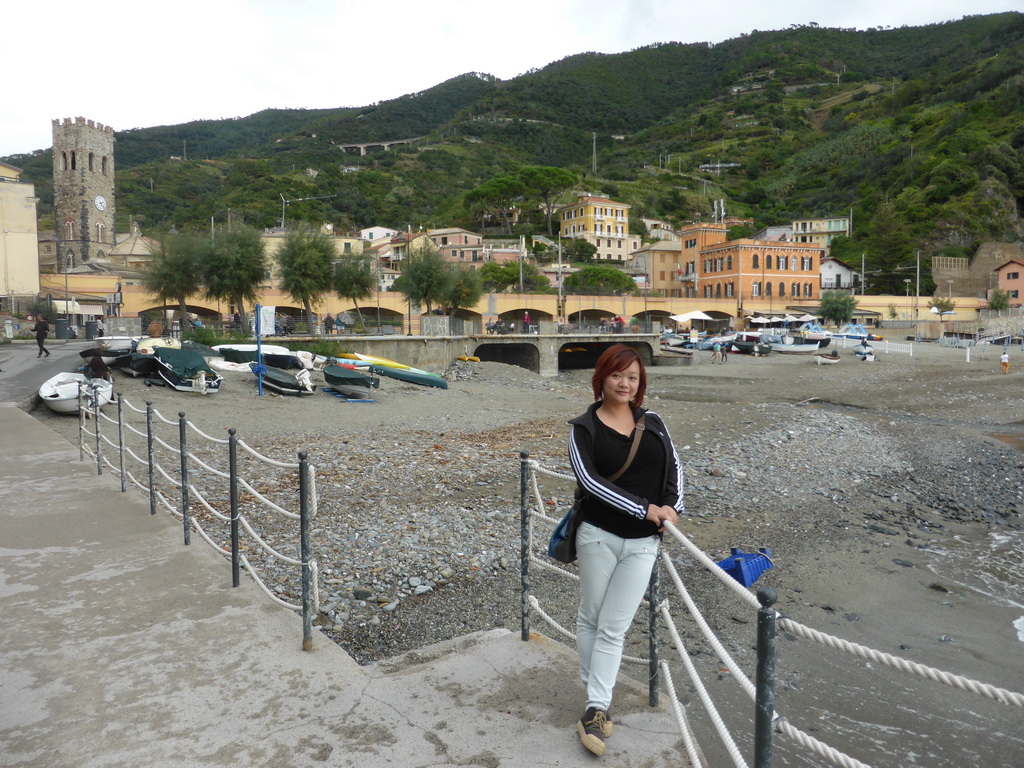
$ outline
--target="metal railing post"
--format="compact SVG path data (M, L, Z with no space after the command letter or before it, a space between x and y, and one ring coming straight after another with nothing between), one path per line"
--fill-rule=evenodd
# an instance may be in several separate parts
M237 462L237 440L235 428L229 428L229 476L230 498L230 537L232 580L232 586L237 588L240 584L239 541Z
M147 445L148 476L149 482L150 514L156 515L155 494L154 459L154 444L153 427L152 404L150 400L146 402Z
M98 388L93 388L93 424L95 432L95 448L97 467L97 474L102 476L102 460L101 451L99 397Z
M312 576L310 554L309 529L310 525L309 514L309 469L307 460L308 454L301 450L298 454L299 462L300 528L301 589L302 593L303 628L303 638L302 647L305 652L313 650L312 627L312 603L311 588Z
M660 684L659 663L659 657L657 641L657 624L659 605L660 559L656 559L649 581L647 597L649 625L648 629L649 651L649 706L657 707L659 703Z
M529 603L530 582L529 569L530 520L529 507L529 453L524 450L520 450L521 465L520 478L521 482L520 495L521 537L521 560L520 564L521 580L521 641L528 641L530 632Z
M188 477L187 439L185 413L179 411L179 443L181 486L181 495L184 545L190 545L190 509Z
M84 461L84 441L85 437L84 424L84 414L81 407L81 381L78 385L77 413L79 425L78 436L80 455L80 461Z
M123 395L118 393L117 398L118 420L118 451L121 488L122 493L127 492L124 462L123 401Z
M754 764L755 768L771 768L773 755L772 734L774 711L774 686L776 651L776 613L773 607L777 599L777 593L773 588L766 586L758 589L757 598L762 607L758 611L755 714Z

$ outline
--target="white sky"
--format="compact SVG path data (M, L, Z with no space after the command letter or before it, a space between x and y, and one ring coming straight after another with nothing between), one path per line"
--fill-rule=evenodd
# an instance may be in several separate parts
M916 26L969 16L1024 9L1024 0L802 0L706 2L679 0L514 0L508 3L473 0L384 0L376 3L347 0L177 0L171 3L131 0L2 0L0 12L4 41L0 54L5 74L0 93L0 156L50 147L52 118L83 116L119 130L248 115L266 108L323 108L365 105L425 89L463 73L477 71L508 79L578 52L616 53L659 42L719 42L756 29L769 30L810 22L832 27Z

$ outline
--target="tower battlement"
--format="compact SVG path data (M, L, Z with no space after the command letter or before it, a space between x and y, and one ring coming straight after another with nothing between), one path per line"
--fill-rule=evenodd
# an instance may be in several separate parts
M66 117L62 119L58 118L52 120L52 125L55 131L59 128L74 126L82 126L94 129L112 135L115 130L110 126L79 116L75 118Z

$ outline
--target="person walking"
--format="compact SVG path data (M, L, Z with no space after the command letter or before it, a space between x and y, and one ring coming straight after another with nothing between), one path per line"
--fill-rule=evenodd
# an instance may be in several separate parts
M712 362L713 364L722 362L722 345L718 342L714 342L712 349Z
M721 361L723 364L727 361L729 349L732 342L726 341L721 343L720 349Z
M528 334L530 330L530 316L528 312L524 312L523 321L523 333Z
M32 330L35 334L38 350L37 358L41 358L45 353L45 356L50 356L50 352L45 349L44 342L50 330L50 325L43 316L39 316L37 321Z
M642 407L647 382L645 368L637 351L617 343L606 350L597 361L591 382L594 400L584 414L570 421L569 458L577 480L583 518L576 536L581 596L576 623L580 676L586 691L586 705L575 727L583 746L595 755L601 755L614 728L609 712L627 631L646 590L657 558L661 535L666 523L676 524L683 505L683 472L667 427L657 414Z
M1003 374L1008 374L1009 370L1010 358L1007 350L1005 348L999 359L1000 360L1001 370Z

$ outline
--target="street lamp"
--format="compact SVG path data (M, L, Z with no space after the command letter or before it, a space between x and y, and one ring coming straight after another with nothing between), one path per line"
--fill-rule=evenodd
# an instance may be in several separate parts
M948 290L948 298L952 299L951 298L951 292L953 281L951 280L947 280Z
M906 290L908 309L907 314L908 320L910 317L910 310L909 293L910 285L912 281L908 278L903 280L906 286Z

